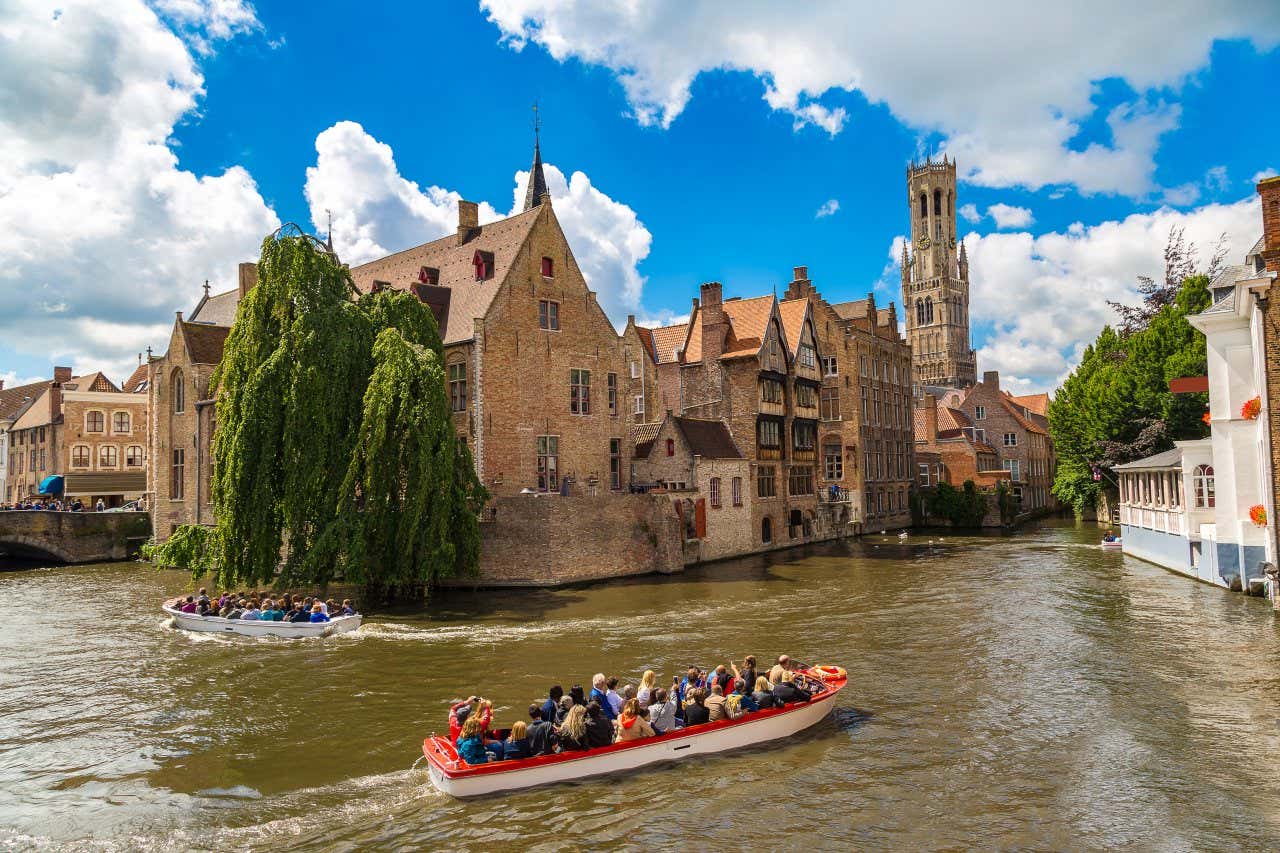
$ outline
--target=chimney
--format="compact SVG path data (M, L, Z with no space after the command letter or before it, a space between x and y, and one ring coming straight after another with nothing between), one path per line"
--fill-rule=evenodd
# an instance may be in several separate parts
M51 383L49 391L50 405L50 413L52 418L55 418L62 413L62 388L56 381Z
M788 300L805 297L812 292L812 287L809 281L807 271L807 266L797 266L793 268L793 279L784 292L783 298Z
M925 394L922 403L925 415L925 435L921 437L928 442L932 442L936 441L938 434L938 402L937 397L931 394Z
M727 319L723 309L722 296L722 285L718 282L709 282L701 285L700 296L702 315L702 348L704 364L717 363L723 351L728 328Z
M61 366L55 366L53 374L53 382L60 385L71 380L73 375L71 367Z
M1274 176L1261 181L1255 186L1261 199L1263 211L1263 259L1269 271L1280 273L1280 176Z
M479 227L478 218L478 203L459 199L458 204L458 218L457 245L463 245L472 237L471 232Z
M999 376L998 371L987 371L983 373L983 380L982 384L988 389L1000 391Z
M238 283L239 299L243 300L251 289L258 283L258 271L257 264L253 262L241 262L238 267Z

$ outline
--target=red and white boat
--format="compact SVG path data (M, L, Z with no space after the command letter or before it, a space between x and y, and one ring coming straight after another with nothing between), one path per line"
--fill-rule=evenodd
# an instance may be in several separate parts
M1105 550L1123 550L1123 543L1121 538L1116 538L1112 540L1101 540L1101 547Z
M697 755L707 755L750 747L793 735L821 721L831 713L837 696L848 683L844 670L834 667L815 667L800 671L817 691L811 700L747 714L736 720L724 720L583 752L573 751L520 760L471 765L460 759L453 744L445 737L433 735L424 740L423 750L432 783L444 793L461 798L546 785L621 772L661 762L682 760Z

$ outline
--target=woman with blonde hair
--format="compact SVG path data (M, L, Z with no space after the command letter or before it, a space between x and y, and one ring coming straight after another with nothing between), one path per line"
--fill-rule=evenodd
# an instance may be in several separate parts
M641 716L639 704L637 699L629 699L624 705L615 723L616 730L615 743L620 743L655 736L656 733L648 721Z
M647 708L652 700L653 692L657 686L657 682L656 673L652 670L646 670L643 674L636 697L639 703L639 707L643 709Z
M569 710L563 722L557 730L559 741L562 751L584 751L589 749L587 738L587 714L585 705L573 705Z

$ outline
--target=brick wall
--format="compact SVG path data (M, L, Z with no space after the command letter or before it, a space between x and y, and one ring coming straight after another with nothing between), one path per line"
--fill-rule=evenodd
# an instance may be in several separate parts
M482 525L481 585L546 586L658 572L669 573L683 570L682 535L669 495L638 495L624 494L589 497L528 496L502 497L494 500L495 520Z

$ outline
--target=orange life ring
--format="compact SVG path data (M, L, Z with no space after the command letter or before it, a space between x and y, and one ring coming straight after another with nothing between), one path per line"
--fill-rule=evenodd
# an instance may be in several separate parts
M842 667L826 665L818 665L813 668L816 673L825 681L830 680L839 680L847 678L846 670Z

